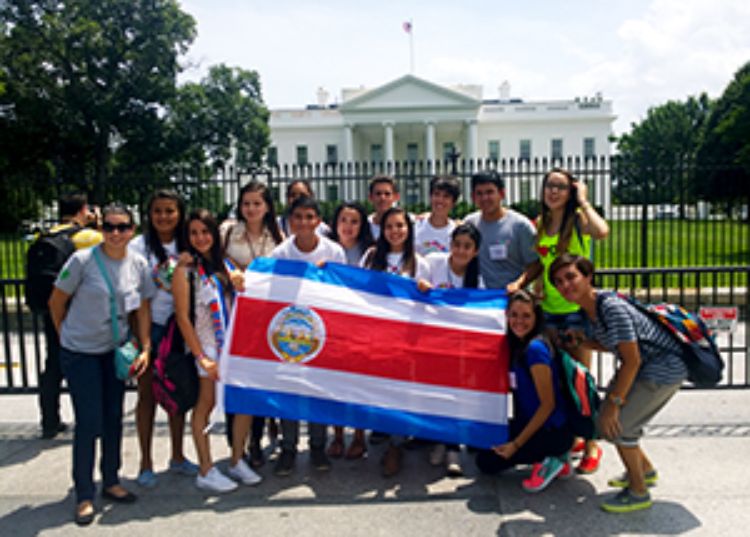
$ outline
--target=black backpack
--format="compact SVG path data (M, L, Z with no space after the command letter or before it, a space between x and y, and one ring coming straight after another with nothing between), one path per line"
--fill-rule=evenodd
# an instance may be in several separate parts
M155 400L171 416L185 413L194 407L197 401L200 387L198 375L194 357L187 349L174 315L168 320L166 333L157 349L152 350L153 378L152 388ZM192 271L189 278L190 292L190 308L189 312L191 323L195 323L194 302L194 277Z
M25 293L25 300L28 307L35 313L41 313L46 312L48 308L47 303L52 292L55 280L67 260L77 250L71 237L82 228L75 224L53 232L42 232L29 248L27 254Z

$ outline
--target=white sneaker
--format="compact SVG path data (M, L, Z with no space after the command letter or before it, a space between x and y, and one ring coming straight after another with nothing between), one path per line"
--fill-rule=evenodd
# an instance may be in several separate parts
M463 475L463 472L460 461L460 453L455 451L448 451L446 457L446 466L447 474L451 477L459 477Z
M232 480L219 471L216 467L212 467L205 476L198 475L196 478L196 486L201 489L213 492L222 493L233 491L239 486Z
M434 445L430 453L429 457L429 461L431 465L435 466L439 466L443 463L445 456L446 448L445 444L439 443Z
M244 460L241 457L235 466L230 466L228 472L230 477L243 484L251 486L259 484L262 480L262 477L250 468Z

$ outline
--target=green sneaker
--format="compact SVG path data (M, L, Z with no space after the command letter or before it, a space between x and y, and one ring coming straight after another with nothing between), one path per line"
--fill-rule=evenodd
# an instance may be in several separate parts
M629 488L629 480L626 472L621 475L613 478L608 481L608 486L616 488ZM645 473L645 482L648 487L656 486L658 479L658 475L657 470L653 469Z
M626 513L646 509L651 507L653 502L648 492L643 496L636 496L627 488L625 488L615 495L603 501L601 505L602 510L611 513Z

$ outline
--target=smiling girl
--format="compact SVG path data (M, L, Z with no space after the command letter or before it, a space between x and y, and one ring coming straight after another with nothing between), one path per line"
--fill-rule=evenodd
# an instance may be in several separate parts
M173 282L176 320L185 341L196 361L200 379L199 396L192 415L192 431L200 466L195 484L200 488L214 492L229 492L238 485L213 466L206 429L215 402L215 383L218 379L218 361L226 333L226 327L232 302L233 287L223 257L218 226L212 215L205 208L190 212L187 222L188 252L194 256L194 266L189 268L179 265L175 271ZM242 459L247 428L241 432L235 429L229 474L243 484L252 485L259 483L262 479Z
M573 440L573 436L568 427L557 379L557 364L553 358L551 345L542 335L544 319L541 307L527 291L519 291L511 296L507 310L508 336L511 359L511 388L513 395L513 416L509 422L509 441L477 454L476 464L483 473L496 474L520 464L530 464L544 460L540 467L534 469L531 476L522 483L524 490L531 492L542 491L558 474L569 475L569 469L564 458Z

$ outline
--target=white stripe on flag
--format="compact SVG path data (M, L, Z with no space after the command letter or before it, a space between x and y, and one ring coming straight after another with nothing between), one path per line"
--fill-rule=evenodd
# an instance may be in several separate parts
M244 297L285 302L340 312L373 317L377 319L384 319L447 328L495 334L505 334L505 310L486 308L466 308L443 305L434 305L354 290L343 286L326 284L302 278L255 272L249 269L246 273Z
M343 402L438 416L450 416L463 419L500 424L505 424L507 420L507 396L502 394L415 383L317 368L282 362L249 359L225 354L224 358L231 360L231 364L226 364L229 376L224 381L229 385L288 393Z

